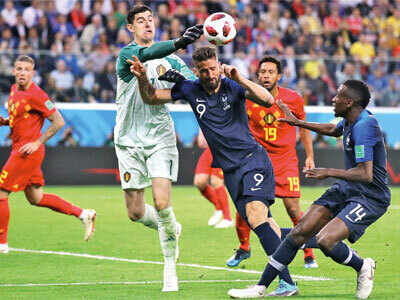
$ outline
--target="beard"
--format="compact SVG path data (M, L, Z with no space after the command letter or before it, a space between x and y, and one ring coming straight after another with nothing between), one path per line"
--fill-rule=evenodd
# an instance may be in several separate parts
M266 89L270 92L276 87L277 83L277 81L275 81L270 87L266 87Z
M220 75L216 80L214 84L214 81L210 81L205 79L203 80L201 80L201 84L207 88L205 89L211 90L209 91L214 91L219 85L221 79Z

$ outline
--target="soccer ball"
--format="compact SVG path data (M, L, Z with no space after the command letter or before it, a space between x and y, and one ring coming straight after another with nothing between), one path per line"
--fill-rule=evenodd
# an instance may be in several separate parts
M236 35L235 20L229 15L222 12L218 12L211 15L205 20L204 25L204 33L207 40L211 43L215 45L220 46L230 43L234 39Z

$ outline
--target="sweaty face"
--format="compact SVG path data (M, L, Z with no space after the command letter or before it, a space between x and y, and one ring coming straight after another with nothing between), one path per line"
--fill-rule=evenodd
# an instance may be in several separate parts
M281 74L278 73L278 69L276 64L271 62L266 62L262 63L258 71L258 79L262 86L268 90L270 91L274 89L281 77Z
M346 88L343 84L338 89L337 93L332 100L332 101L334 108L335 117L344 117L349 109L350 108L348 104L349 104L348 99L345 95L344 92Z
M212 58L199 62L195 62L195 67L196 67L200 82L208 91L214 92L218 87L220 83L220 68L219 64L217 60L213 58Z
M29 84L31 81L34 75L34 65L29 62L21 61L17 61L14 66L14 70L13 71L16 81L17 85L23 87Z
M152 13L150 11L146 11L141 13L136 14L133 23L131 31L133 32L136 41L137 40L142 41L146 43L153 41L154 38L155 28L153 17Z

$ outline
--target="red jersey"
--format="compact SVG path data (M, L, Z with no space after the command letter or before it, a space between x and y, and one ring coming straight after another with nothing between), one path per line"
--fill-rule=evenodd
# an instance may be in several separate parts
M295 144L296 146L296 127L282 122L278 122L277 119L284 118L284 114L276 104L273 104L270 108L266 108L247 100L246 105L250 130L256 139L267 151L270 156L288 154L292 154L296 155ZM275 100L280 100L289 106L289 108L298 119L305 120L304 101L298 93L290 89L278 87L278 94Z
M26 143L36 141L41 135L41 131L45 119L56 111L56 109L53 103L42 89L32 82L30 86L27 90L18 90L16 84L12 85L8 102L9 124L11 131L11 136L13 148L18 148Z

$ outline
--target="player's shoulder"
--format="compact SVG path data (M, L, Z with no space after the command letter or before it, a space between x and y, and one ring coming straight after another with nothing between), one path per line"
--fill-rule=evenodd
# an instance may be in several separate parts
M40 87L34 83L32 83L30 89L30 91L33 97L36 98L42 99L45 98L49 98L46 92Z
M304 102L302 96L296 91L295 90L284 87L279 86L279 95L282 99L283 102L288 103Z
M378 122L374 115L369 111L365 109L361 112L361 114L355 125L357 127L364 127L371 126L373 127L378 125Z
M136 53L142 47L138 45L134 42L132 42L120 49L119 54L119 58L123 57L124 58L130 57Z

